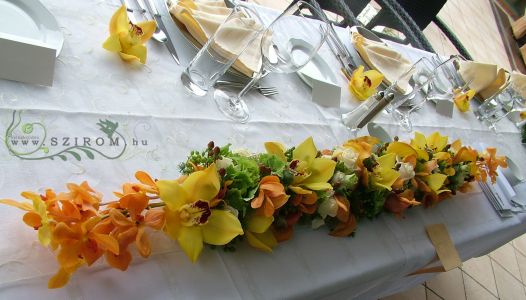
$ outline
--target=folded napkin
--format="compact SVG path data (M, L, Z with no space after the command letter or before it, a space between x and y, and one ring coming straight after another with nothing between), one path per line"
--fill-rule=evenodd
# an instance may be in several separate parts
M226 19L232 10L226 7L223 0L214 1L192 0L181 0L170 7L170 12L177 20L183 24L188 32L199 44L204 45L209 38ZM249 38L262 29L260 24L247 17L246 20L229 23L221 35L216 37L216 42L213 48L221 54L230 53L238 53L240 48ZM248 76L252 77L253 73L260 71L261 61L260 39L256 39L242 54L234 64L235 69Z
M405 72L411 68L412 63L398 52L387 46L385 44L367 39L357 32L352 32L352 41L355 48L366 64L371 68L381 72L384 76L384 81L390 84L400 78ZM403 82L398 82L398 86L404 90L406 90L410 78L406 78Z
M493 64L489 64L471 61L460 61L459 74L465 82L470 82L469 86L479 94L483 99L487 99L500 90L507 81L507 73L504 69L500 68Z
M526 75L523 74L516 71L513 71L510 77L510 82L515 91L517 91L522 98L526 99Z

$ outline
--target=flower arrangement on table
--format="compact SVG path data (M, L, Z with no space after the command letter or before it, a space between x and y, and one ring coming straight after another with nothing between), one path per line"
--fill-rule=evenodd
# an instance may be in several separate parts
M497 166L506 167L505 157L496 156L496 148L489 148L481 154L458 140L448 144L448 138L435 132L428 137L418 132L409 144L396 140L383 144L376 137L366 136L351 140L333 149L319 151L310 137L294 148L287 149L279 142L265 142L266 153L251 153L247 151L232 151L229 145L219 147L210 142L204 151L191 151L186 162L180 165L181 177L174 180L155 180L142 170L134 174L138 182L124 184L121 191L114 193L115 200L103 204L102 197L85 182L79 185L71 183L67 184L68 191L57 193L48 188L43 196L25 191L21 196L30 201L0 200L0 202L26 211L22 220L37 231L40 243L56 252L59 271L48 282L48 288L58 288L67 284L71 275L84 264L89 266L103 256L110 266L125 271L133 258L129 249L132 244L141 256L148 257L151 253L147 230L161 230L177 242L193 263L198 259L204 245L221 246L227 251L232 251L236 243L243 240L255 248L269 252L279 243L291 239L296 224L310 225L315 229L325 225L332 236L345 237L355 234L359 220L373 218L386 211L401 217L406 209L413 206L433 206L456 193L468 190L471 181L491 179L495 183Z

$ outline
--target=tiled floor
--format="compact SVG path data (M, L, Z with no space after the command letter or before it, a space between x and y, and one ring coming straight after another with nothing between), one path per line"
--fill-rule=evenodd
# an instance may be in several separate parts
M381 299L383 300L422 300L447 299L460 300L464 299L471 300L493 299L514 300L526 299L526 234L494 251L488 255L471 259L463 263L462 267L450 271L445 273L441 273L433 279L404 292Z
M526 299L526 234L485 256L471 259L463 263L462 267L441 274L429 281L404 292L384 298L390 300L418 300L422 299L433 300L437 299L468 300L500 299L507 300L517 300ZM492 12L490 0L449 0L440 12L439 17L450 27L473 58L478 61L496 64L510 71L510 64ZM454 47L433 23L423 31L437 53L447 55L458 53ZM292 0L248 0L278 9L283 9Z

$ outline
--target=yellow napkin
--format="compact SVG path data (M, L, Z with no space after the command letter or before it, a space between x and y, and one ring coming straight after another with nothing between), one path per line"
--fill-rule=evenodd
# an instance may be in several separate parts
M516 71L513 71L511 75L510 80L512 87L520 94L522 98L526 99L526 75L523 74Z
M496 67L498 65L469 61L460 61L459 73L465 82L470 82L469 87L474 90L484 99L488 98L500 90L506 82L507 78L507 73L504 69Z
M384 75L384 80L389 84L398 79L412 66L412 63L398 52L386 46L385 44L367 39L357 32L353 32L352 37L352 41L355 48L365 62L369 67L378 71ZM408 85L409 77L398 84L399 87L405 90Z
M170 8L170 13L180 22L184 25L190 34L199 44L204 45L208 39L226 19L232 10L226 7L223 0L214 1L182 0L173 4ZM246 20L229 23L221 35L216 37L216 43L213 48L221 54L239 52L239 48L251 37L258 31L261 30L261 25L247 17ZM260 71L261 61L260 39L256 39L242 54L234 64L235 69L248 76L252 77L253 73Z

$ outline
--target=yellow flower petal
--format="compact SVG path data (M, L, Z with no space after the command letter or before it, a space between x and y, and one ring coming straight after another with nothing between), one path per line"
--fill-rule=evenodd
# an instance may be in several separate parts
M0 203L15 207L26 211L30 211L33 210L33 206L29 203L25 202L20 202L9 199L0 199Z
M380 157L376 160L380 168L393 168L396 162L396 154L392 153L388 153Z
M439 152L443 150L447 144L448 140L448 136L441 136L439 132L435 132L433 133L427 137L427 146L436 152Z
M274 220L274 216L268 217L254 214L249 218L247 226L248 231L255 233L263 233L268 230L270 226Z
M309 194L313 192L310 190L304 189L298 186L289 186L289 189L293 191L294 193L299 194Z
M49 225L50 224L45 224L39 228L38 231L38 237L39 241L42 245L47 247L50 243L52 238L52 231Z
M189 202L186 203L194 202L198 200L209 201L213 199L218 193L220 189L220 184L219 177L217 171L216 165L212 163L207 169L200 171L195 172L189 175L187 179L183 182L182 186L189 196Z
M433 158L439 160L447 160L451 158L451 154L447 152L438 152L433 155Z
M436 173L437 174L433 174L426 176L422 178L433 191L437 192L442 186L447 178L447 175Z
M302 185L311 190L317 191L324 190L330 190L332 189L332 185L330 183L326 182L314 182L316 183L302 184Z
M415 132L415 138L411 140L411 145L415 148L424 149L426 146L426 136L419 132Z
M196 262L203 248L203 236L202 231L200 226L189 226L191 227L182 226L179 231L179 235L177 239L180 246L192 262Z
M285 149L284 145L278 142L266 142L264 145L267 152L267 153L276 155L278 157L283 161L286 161L285 153Z
M371 70L363 72L364 68L361 64L353 73L350 81L349 82L349 89L354 96L360 100L364 100L368 98L374 94L377 88L381 83L384 77L381 73L375 70Z
M175 180L159 180L156 184L159 190L160 197L163 202L166 203L167 207L171 210L175 210L187 203L191 203L191 198L182 186Z
M140 62L140 58L136 56L127 54L123 52L119 52L120 57L125 61L130 62Z
M400 175L398 172L392 169L384 168L380 168L380 170L376 171L375 169L375 172L371 178L371 181L374 186L387 189L387 190L391 190L393 185Z
M140 44L138 44L131 47L130 47L122 52L128 55L133 56L139 59L140 63L144 64L146 62L147 54L147 49L144 45Z
M408 156L413 155L418 156L418 154L413 147L406 143L400 142L398 142L394 141L396 142L391 142L387 148L387 153L394 153L400 157L400 158L404 158Z
M243 231L239 219L231 213L227 211L213 209L207 223L201 226L203 238L206 243L214 245L225 245L238 235L243 235Z
M330 159L324 158L316 158L312 160L312 161L309 167L311 174L306 179L301 182L301 185L305 186L310 185L316 183L324 183L330 180L334 173L334 170L336 166L336 162Z
M141 28L142 32L142 34L140 37L140 42L143 44L147 42L152 36L156 29L157 25L155 21L151 20L150 21L146 21L137 23L136 25Z
M269 253L272 252L272 248L276 246L277 245L277 241L274 235L271 230L268 230L263 233L246 232L246 236L247 240L250 245L255 248Z
M164 208L165 216L165 224L164 229L168 235L170 237L175 240L177 240L179 236L180 230L182 226L180 218L180 214L179 211L175 211L170 209L167 207Z
M122 51L119 35L117 34L114 35L110 35L103 44L103 48L109 51L114 52L118 52Z
M311 137L310 137L305 140L293 150L293 158L294 160L305 161L308 165L315 158L317 154L317 150L314 144L313 138Z
M475 91L474 90L470 90L465 93L461 93L455 96L454 98L454 102L456 106L461 112L465 112L469 110L470 106L470 100L474 97L475 93Z
M110 35L113 35L120 32L127 32L129 28L129 20L127 14L126 8L123 4L114 14L111 19L109 27Z

